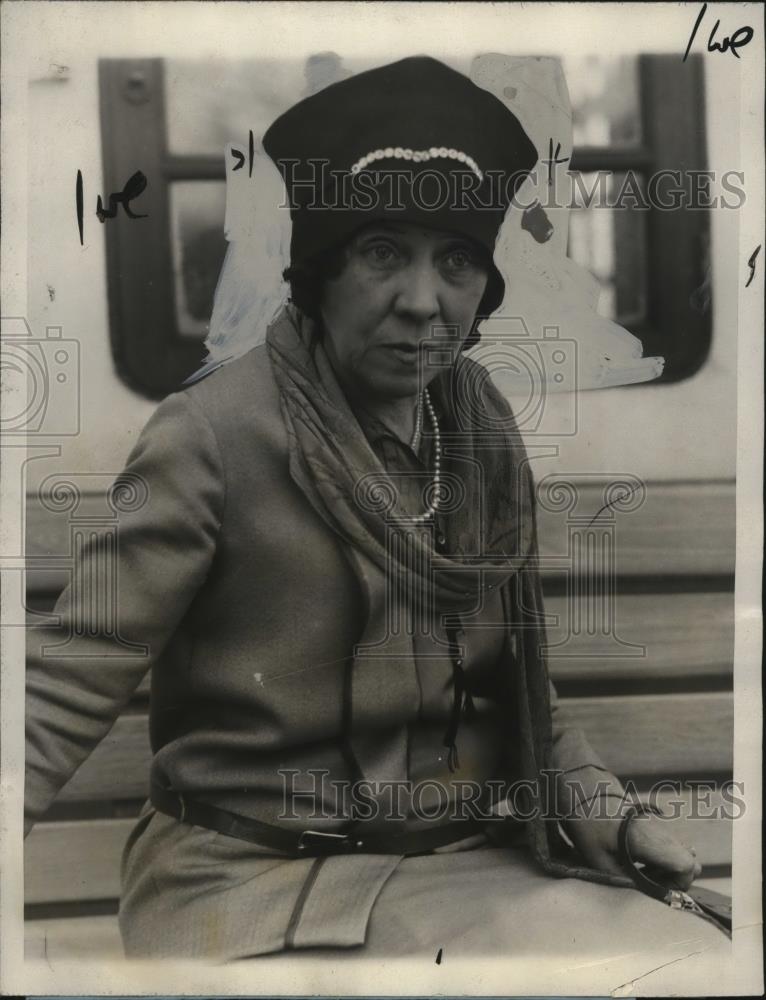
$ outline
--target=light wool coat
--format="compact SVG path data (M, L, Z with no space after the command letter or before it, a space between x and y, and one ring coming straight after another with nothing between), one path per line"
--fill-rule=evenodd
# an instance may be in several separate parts
M43 815L57 793L110 728L148 669L152 669L150 727L155 780L244 816L306 828L306 818L283 819L283 772L325 768L335 780L351 780L340 742L344 666L359 635L364 608L354 574L338 540L292 480L288 464L288 444L277 391L265 347L259 347L160 404L134 447L124 474L146 485L146 500L120 517L117 569L120 638L137 645L137 655L118 655L101 622L88 618L89 608L67 588L55 608L71 638L65 659L39 649L62 638L59 630L33 630L27 672L27 746L26 829ZM274 918L260 942L248 939L255 953L292 943L361 943L374 900L400 859L366 856L325 861L323 871L342 870L342 878L319 877L311 862L286 861ZM179 873L188 861L177 842L184 835L198 850L200 831L176 830L178 823L147 811L129 847L143 844L141 866L127 864L126 894L155 856L168 872L170 844ZM621 789L581 735L557 722L554 705L553 767L575 774L586 791L606 780L614 792ZM248 856L253 876L264 867L263 852L204 830L201 838ZM348 893L346 930L323 917L323 893ZM98 552L85 548L81 577L98 583ZM509 754L512 760L518 735L509 719ZM189 930L187 950L199 950L198 932ZM241 953L234 930L224 953ZM147 854L146 829L153 823L157 836ZM145 893L132 893L136 922ZM414 704L406 721L417 729L419 707ZM232 860L226 871L242 872Z

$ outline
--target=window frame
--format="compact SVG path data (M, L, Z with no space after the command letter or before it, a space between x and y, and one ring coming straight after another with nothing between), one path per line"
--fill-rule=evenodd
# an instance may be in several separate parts
M656 383L675 384L696 374L708 358L712 339L711 306L709 301L701 312L691 302L709 280L709 210L683 208L668 210L652 207L635 211L646 211L647 271L646 321L626 327L642 341L645 355L666 356L666 369ZM631 171L649 176L662 170L705 171L706 151L704 68L700 55L691 56L684 64L674 55L640 55L638 62L642 142L638 145L607 147L575 147L569 169L580 172L609 170L615 173ZM673 95L673 115L654 114L663 95ZM668 352L666 344L673 343L674 351Z
M174 390L203 362L203 343L182 334L176 321L170 211L170 184L180 180L225 180L225 164L222 156L172 156L167 147L164 59L104 59L99 61L99 80L104 184L106 192L119 191L134 171L140 168L150 181L133 209L148 216L140 220L127 220L123 215L106 223L106 253L111 347L118 375L134 390L157 400Z

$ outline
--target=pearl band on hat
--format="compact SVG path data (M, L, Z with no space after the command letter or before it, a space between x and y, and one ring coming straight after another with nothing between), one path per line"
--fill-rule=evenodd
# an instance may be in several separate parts
M351 172L355 174L377 160L393 158L411 160L415 162L421 162L439 158L446 158L453 159L465 164L477 177L479 181L483 181L483 174L474 159L467 154L454 148L440 147L432 147L426 150L416 150L400 147L388 147L384 149L378 149L365 155L355 162L350 168Z

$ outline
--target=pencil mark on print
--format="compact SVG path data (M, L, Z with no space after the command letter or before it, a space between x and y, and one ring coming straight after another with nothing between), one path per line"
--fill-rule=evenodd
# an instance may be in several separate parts
M596 513L586 527L592 526L602 513L613 508L619 504L622 504L632 496L639 490L645 490L645 486L642 482L638 482L629 489L625 488L619 483L611 485L617 489L610 493L607 501ZM626 509L624 506L617 509Z
M539 564L541 572L561 575L566 579L565 599L556 613L548 616L545 650L549 658L646 657L646 646L624 639L619 633L618 555L619 527L617 513L633 513L645 503L646 487L643 481L631 474L620 474L604 485L602 476L582 474L574 481L551 474L542 479L536 489L540 511L559 517L548 519L549 550L541 554ZM600 490L603 503L595 516L591 515L594 487Z

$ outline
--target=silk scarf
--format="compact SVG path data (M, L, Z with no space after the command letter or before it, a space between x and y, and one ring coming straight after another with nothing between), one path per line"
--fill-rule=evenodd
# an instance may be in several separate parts
M521 772L534 779L550 754L551 728L547 670L543 653L542 597L538 571L533 482L524 446L507 401L496 391L484 368L462 356L436 376L428 388L439 414L449 512L446 518L449 558L435 549L432 530L412 520L423 510L410 510L370 446L335 376L314 324L293 307L285 308L270 327L265 337L288 437L290 474L317 512L339 538L360 583L366 606L366 620L347 672L347 716L344 721L347 757L358 779L378 784L407 779L407 725L414 721L419 699L411 630L413 593L425 594L439 610L469 615L487 588L501 588L506 627L518 633L517 656L507 678L509 699L514 700ZM533 823L534 852L547 854L545 828Z

